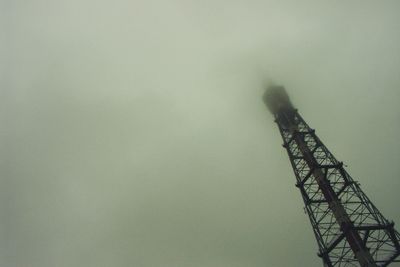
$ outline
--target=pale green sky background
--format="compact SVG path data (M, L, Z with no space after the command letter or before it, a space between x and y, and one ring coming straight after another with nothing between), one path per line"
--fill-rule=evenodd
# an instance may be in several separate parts
M384 215L400 224L400 141L400 28L400 1L215 1L55 0L0 0L1 33L0 38L1 73L0 84L0 171L1 177L0 266L17 267L252 267L321 266L317 248L289 162L277 129L261 100L264 83L271 80L286 86L296 107L334 154L348 166L348 170Z

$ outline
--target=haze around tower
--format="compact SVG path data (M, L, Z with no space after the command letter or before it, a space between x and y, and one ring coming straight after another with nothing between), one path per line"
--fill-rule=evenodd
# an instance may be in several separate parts
M386 217L400 224L399 189L400 133L400 74L400 30L399 1L297 1L155 0L141 1L47 0L25 1L1 1L0 149L0 266L13 267L130 267L261 267L320 266L314 237L286 155L272 116L261 100L265 81L271 80L284 85L293 103L339 160L345 163L353 177Z

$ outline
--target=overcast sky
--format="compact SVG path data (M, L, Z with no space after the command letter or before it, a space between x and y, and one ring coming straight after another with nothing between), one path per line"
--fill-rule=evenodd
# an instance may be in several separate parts
M0 266L14 267L260 267L321 266L316 244L289 162L276 126L261 99L264 84L273 81L286 87L295 106L339 160L348 165L347 169L385 216L400 224L400 124L400 1L359 1L173 0L113 0L1 0L0 67L0 171L1 177Z

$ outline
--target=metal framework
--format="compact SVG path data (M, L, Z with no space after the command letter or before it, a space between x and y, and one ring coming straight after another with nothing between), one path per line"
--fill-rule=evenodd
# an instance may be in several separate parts
M297 180L296 185L300 190L319 248L318 256L322 258L324 266L387 266L394 262L400 262L397 258L400 254L400 235L394 228L394 223L387 220L372 203L363 192L357 182L353 180L343 167L343 163L338 161L325 146L290 103L285 92L286 97L273 111L275 119L283 139L283 145L286 149Z

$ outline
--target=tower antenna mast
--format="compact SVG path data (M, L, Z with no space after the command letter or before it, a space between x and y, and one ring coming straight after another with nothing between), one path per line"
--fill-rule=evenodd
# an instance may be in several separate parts
M287 151L296 179L296 186L300 190L319 248L318 256L322 258L324 265L328 267L337 266L357 266L368 267L387 266L394 262L400 262L396 260L400 253L400 235L394 228L394 223L389 221L384 217L363 192L358 184L345 170L342 163L337 160L308 125L293 106L283 86L270 86L264 94L263 99L268 108L274 116L283 140L283 146Z

